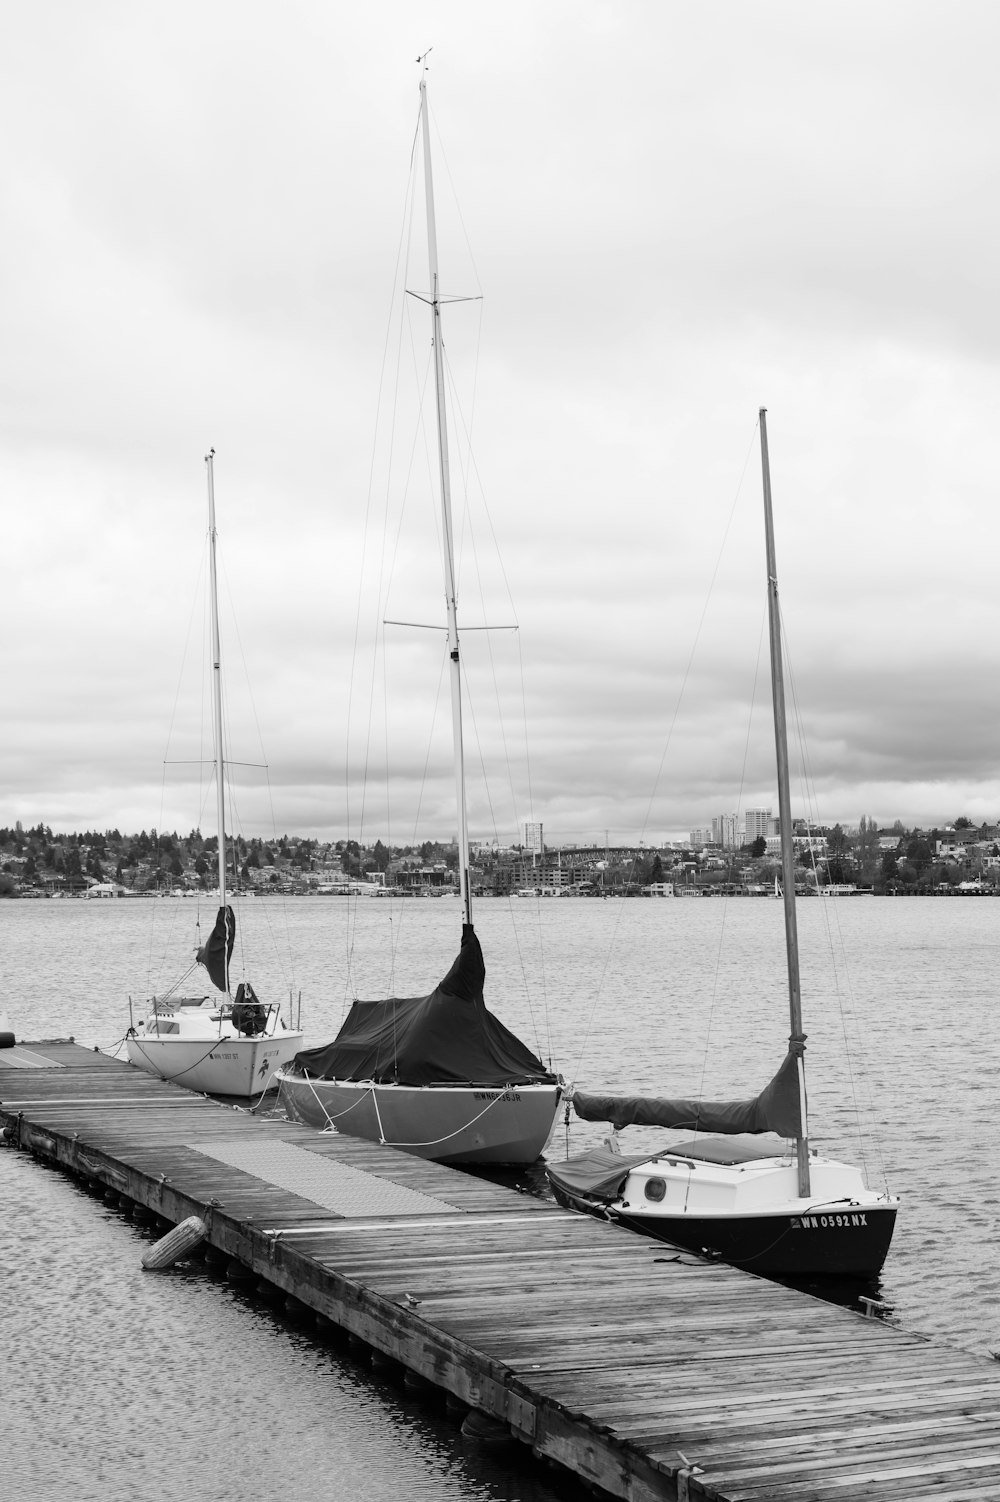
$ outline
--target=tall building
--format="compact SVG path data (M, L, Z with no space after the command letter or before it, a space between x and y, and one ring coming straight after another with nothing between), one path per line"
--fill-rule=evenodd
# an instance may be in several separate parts
M712 824L712 834L713 842L719 844L725 849L734 849L738 846L739 823L737 814L727 814L713 817Z
M772 831L771 826L771 809L747 809L745 813L745 840L747 844L751 844L759 837L767 838Z
M541 823L525 823L525 836L524 845L526 850L534 853L541 854L544 848L543 843L543 827Z

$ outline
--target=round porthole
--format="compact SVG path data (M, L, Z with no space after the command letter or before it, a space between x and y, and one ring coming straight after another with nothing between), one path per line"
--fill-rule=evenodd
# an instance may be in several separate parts
M660 1202L665 1198L666 1190L666 1182L661 1178L650 1178L645 1185L645 1195L646 1199L654 1202Z

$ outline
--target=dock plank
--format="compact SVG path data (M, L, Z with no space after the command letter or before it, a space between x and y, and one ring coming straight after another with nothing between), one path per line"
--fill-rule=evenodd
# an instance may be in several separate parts
M627 1502L686 1497L725 1502L888 1502L979 1502L1000 1496L1000 1366L727 1267L567 1212L554 1204L389 1149L208 1100L65 1041L20 1045L15 1059L0 1057L0 1118L7 1140L172 1223L194 1213L206 1220L209 1244L288 1297L510 1428L537 1453Z

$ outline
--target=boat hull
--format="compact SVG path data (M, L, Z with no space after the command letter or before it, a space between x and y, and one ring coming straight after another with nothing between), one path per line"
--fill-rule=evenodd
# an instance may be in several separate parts
M278 1079L279 1103L293 1119L320 1130L334 1130L441 1163L510 1165L532 1163L541 1155L552 1130L562 1094L556 1083L508 1087L444 1086L422 1087L307 1078L290 1071L282 1071Z
M896 1216L895 1202L874 1206L817 1209L803 1213L784 1212L749 1216L675 1216L624 1211L562 1187L549 1175L556 1200L565 1207L608 1220L643 1235L692 1252L719 1258L730 1265L765 1276L874 1279L882 1269L892 1239Z
M181 1037L136 1035L127 1039L127 1055L130 1062L150 1074L197 1092L249 1099L275 1087L275 1074L302 1046L303 1033L285 1030L275 1034L247 1037L237 1035L198 1039Z
M830 1196L797 1199L787 1192L794 1169L789 1160L729 1167L676 1158L655 1158L635 1167L623 1163L619 1194L607 1194L574 1183L574 1164L547 1164L548 1180L560 1205L616 1223L642 1235L769 1277L875 1278L881 1270L895 1229L897 1200L867 1191L855 1169L827 1160L811 1165L818 1184L828 1181ZM741 1199L754 1199L754 1208L739 1208ZM701 1185L691 1177L691 1170L704 1176ZM614 1165L614 1157L604 1156L604 1163Z

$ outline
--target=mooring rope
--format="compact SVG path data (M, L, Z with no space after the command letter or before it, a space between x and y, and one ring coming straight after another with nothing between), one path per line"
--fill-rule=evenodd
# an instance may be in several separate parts
M343 1111L331 1114L317 1092L313 1083L308 1077L303 1077L303 1081L309 1088L326 1121L323 1132L332 1132L337 1130L336 1124L359 1106L370 1094L375 1111L379 1134L379 1144L404 1150L417 1147L422 1148L439 1146L450 1141L475 1125L506 1097L508 1089L526 1088L515 1086L505 1088L500 1087L496 1096L475 1116L454 1130L441 1137L424 1141L391 1141L385 1137L376 1091L373 1085L367 1086L354 1102Z

